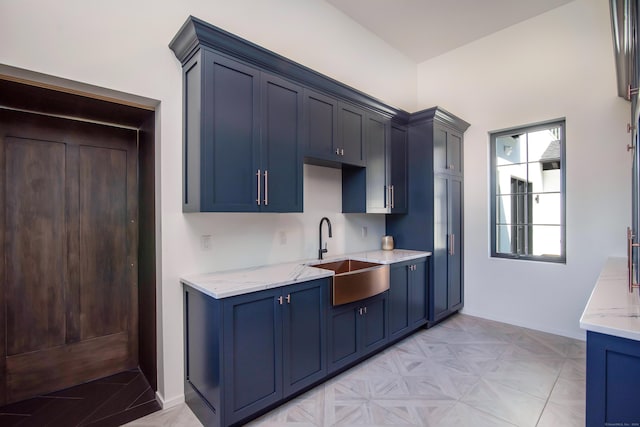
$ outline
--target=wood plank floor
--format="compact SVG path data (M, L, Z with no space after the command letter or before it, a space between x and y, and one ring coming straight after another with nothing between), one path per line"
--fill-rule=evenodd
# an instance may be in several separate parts
M90 426L103 427L118 426L160 410L160 406L155 398L155 392L149 385L145 377L139 370L135 369L59 391L8 405L0 408L0 426L18 426L22 427L37 426Z

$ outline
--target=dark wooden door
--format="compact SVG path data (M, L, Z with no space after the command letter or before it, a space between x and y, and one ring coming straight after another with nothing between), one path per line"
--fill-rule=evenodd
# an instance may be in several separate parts
M0 200L2 204L0 211L0 338L0 404L21 400L35 395L60 389L137 366L137 133L131 130L0 109Z

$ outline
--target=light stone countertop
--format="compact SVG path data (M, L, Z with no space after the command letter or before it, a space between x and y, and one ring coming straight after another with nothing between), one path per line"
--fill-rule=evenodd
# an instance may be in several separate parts
M632 294L628 292L627 273L627 258L609 258L601 272L580 320L581 329L640 341L640 301L639 290L635 289Z
M310 260L256 267L244 269L208 273L181 277L180 281L216 299L220 299L288 285L333 276L333 271L317 268L311 265L322 262L343 260L348 258L361 261L376 262L382 264L389 264L423 258L430 256L432 252L415 251L396 249L392 251L384 251L380 250L354 253L328 257L323 260Z

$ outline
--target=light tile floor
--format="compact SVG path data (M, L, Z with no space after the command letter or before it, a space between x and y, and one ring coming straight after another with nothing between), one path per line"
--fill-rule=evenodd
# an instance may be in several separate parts
M420 331L366 361L251 422L249 427L302 426L471 426L475 427L490 426L563 426L585 426L585 342L470 316L459 314L432 328ZM186 404L152 414L127 425L132 427L153 426L201 426Z

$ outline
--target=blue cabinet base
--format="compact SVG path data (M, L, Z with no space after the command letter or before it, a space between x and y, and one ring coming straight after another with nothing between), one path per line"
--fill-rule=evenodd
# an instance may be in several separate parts
M586 399L586 427L616 426L640 426L640 398L638 394L640 387L640 342L624 338L588 331L587 336Z

